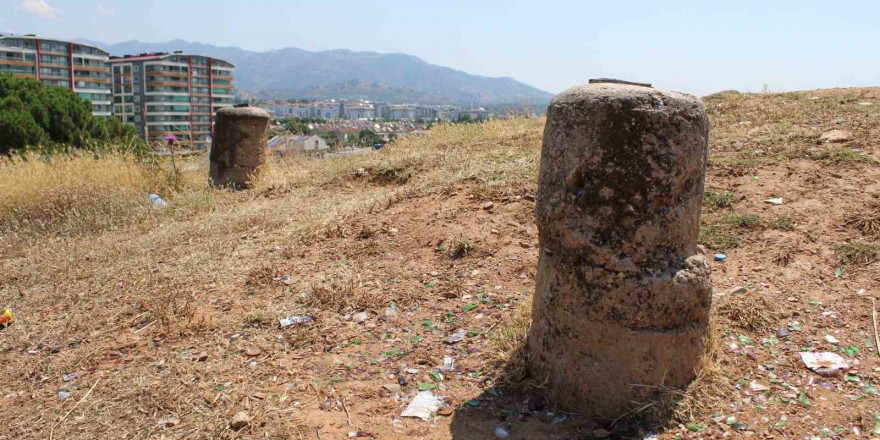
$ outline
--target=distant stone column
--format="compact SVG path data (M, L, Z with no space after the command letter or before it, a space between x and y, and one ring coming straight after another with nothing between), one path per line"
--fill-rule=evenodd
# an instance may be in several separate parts
M697 253L697 244L708 147L709 123L703 102L692 96L614 80L593 80L590 84L573 87L555 97L549 106L542 150L536 212L541 248L533 307L533 322L528 341L530 370L537 380L549 379L549 397L562 407L602 419L613 419L657 391L656 385L683 388L696 377L708 326L711 297L710 268L705 258Z
M267 155L267 132L269 120L269 114L264 110L254 107L246 107L224 108L216 112L215 136L211 146L209 175L213 185L238 189L249 188L259 169L266 165Z

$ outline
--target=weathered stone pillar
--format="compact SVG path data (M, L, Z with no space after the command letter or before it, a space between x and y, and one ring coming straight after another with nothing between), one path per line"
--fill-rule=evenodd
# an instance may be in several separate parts
M266 164L267 154L267 132L269 120L269 114L263 110L255 107L237 107L220 109L216 114L215 136L211 146L209 175L213 185L238 189L248 188L259 169Z
M684 387L695 377L703 350L703 338L707 330L711 297L711 284L709 263L697 252L700 212L703 195L708 146L709 124L704 104L693 96L625 83L600 82L571 88L553 98L549 107L541 159L536 211L541 247L533 309L533 323L528 340L531 373L538 379L550 378L549 397L560 406L602 419L614 418L658 390L656 386Z

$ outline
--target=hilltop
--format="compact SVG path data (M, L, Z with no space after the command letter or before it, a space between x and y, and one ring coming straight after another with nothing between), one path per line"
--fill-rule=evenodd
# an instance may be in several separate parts
M431 64L415 56L398 53L357 52L343 49L322 51L309 51L293 47L261 52L250 51L235 47L220 47L202 43L179 40L157 43L130 41L112 44L80 40L103 48L114 55L177 51L214 56L231 62L236 65L235 75L237 88L267 99L307 98L322 99L366 99L378 101L442 104L452 103L467 104L472 101L481 105L524 103L541 105L550 101L552 94L527 85L508 77L485 77Z
M650 420L666 422L659 438L865 436L879 421L880 360L872 333L872 301L880 296L880 164L880 89L839 89L780 94L724 94L706 98L712 126L701 239L709 253L727 253L726 262L713 262L713 342L703 374L685 394L663 393L612 426L555 411L541 396L539 383L523 375L521 343L528 325L538 251L534 201L544 120L514 120L434 127L427 138L402 138L374 154L323 160L275 159L255 190L234 193L207 188L205 158L178 161L179 176L168 165L117 154L0 164L0 302L15 309L17 322L2 332L2 435L18 439L111 437L221 438L348 438L350 432L385 439L487 439L500 427L514 438L596 438L605 435L646 437ZM804 368L799 351L839 352L853 368L845 374L824 378ZM449 405L431 422L399 416L420 388L433 390ZM311 316L315 321L282 330L277 319L294 315ZM234 432L229 422L242 410L252 418L245 428ZM150 206L145 193L158 192L169 205L163 209Z

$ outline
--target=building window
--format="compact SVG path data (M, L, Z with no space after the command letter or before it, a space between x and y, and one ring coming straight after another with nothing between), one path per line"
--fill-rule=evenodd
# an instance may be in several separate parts
M134 118L135 122L139 122L141 121L141 117L138 115L134 116Z
M136 102L140 102L140 95L135 95L134 97L134 101Z
M135 93L139 93L140 87L138 85L134 85L133 88L133 92Z

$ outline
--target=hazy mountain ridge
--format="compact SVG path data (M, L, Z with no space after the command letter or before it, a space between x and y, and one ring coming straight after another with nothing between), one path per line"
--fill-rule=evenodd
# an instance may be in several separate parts
M254 52L235 47L220 47L202 43L177 40L161 43L130 41L110 45L88 40L80 40L103 48L114 55L134 54L146 52L169 52L177 50L208 55L227 60L236 65L236 82L239 89L264 97L283 98L357 98L397 102L442 103L473 103L486 104L519 103L547 103L553 95L507 77L485 77L431 64L415 56L399 53L356 52L343 49L313 52L293 47L262 52Z

